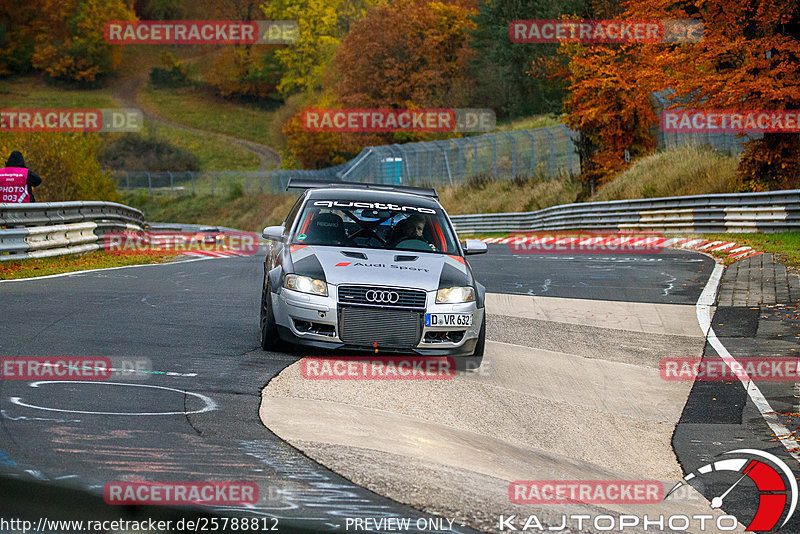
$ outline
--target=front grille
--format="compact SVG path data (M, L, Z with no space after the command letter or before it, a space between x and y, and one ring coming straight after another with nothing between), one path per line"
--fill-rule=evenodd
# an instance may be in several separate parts
M420 342L421 313L417 311L368 307L357 307L341 306L339 312L339 331L342 342L350 345L374 347L376 342L378 348L412 348Z
M338 299L340 304L347 304L368 305L386 307L411 308L424 309L426 302L426 292L422 290L382 287L352 286L339 286L338 291ZM388 291L398 294L398 299L394 302L375 302L367 299L367 293L371 291L383 292Z

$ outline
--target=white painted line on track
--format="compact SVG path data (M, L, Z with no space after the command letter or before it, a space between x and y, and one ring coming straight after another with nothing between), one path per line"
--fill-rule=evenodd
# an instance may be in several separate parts
M790 438L791 434L788 428L780 422L776 413L755 383L750 378L744 370L743 366L735 359L717 337L711 325L711 316L710 309L713 305L724 268L721 264L717 263L711 276L696 304L696 310L698 321L702 330L706 333L706 339L742 384L751 400L758 409L767 424L793 458L800 463L800 450L797 442ZM738 368L738 372L734 369L734 365Z
M59 383L72 384L77 384L84 383L98 385L110 385L134 387L141 387L165 390L177 392L186 395L191 395L203 401L205 406L199 410L187 411L157 412L109 412L87 411L52 408L33 405L22 402L20 397L10 397L10 402L16 405L33 409L48 411L78 414L122 416L151 416L174 415L185 415L202 413L215 410L217 406L216 402L207 396L198 393L169 387L145 384L137 384L116 382L94 381L64 380L58 381L40 381L29 383L30 387L38 388L42 384L46 385Z

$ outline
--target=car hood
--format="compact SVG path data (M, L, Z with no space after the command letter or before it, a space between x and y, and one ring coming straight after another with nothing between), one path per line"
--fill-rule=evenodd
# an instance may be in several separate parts
M313 246L293 246L291 253L295 273L322 279L332 284L376 285L383 286L418 288L430 291L445 287L472 285L471 275L461 257L442 254L374 249L333 247Z

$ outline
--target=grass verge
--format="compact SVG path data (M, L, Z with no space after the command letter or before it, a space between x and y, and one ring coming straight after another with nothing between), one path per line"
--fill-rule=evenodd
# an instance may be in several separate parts
M484 177L475 177L465 184L456 186L439 188L440 202L450 215L531 211L561 204L574 202L581 189L579 179L566 177L552 178L538 177L508 181L497 181Z
M564 123L562 117L551 114L543 114L517 119L506 123L498 124L494 131L497 132L509 131L525 129L531 129L554 126Z
M175 146L191 152L197 156L200 169L205 171L238 170L257 170L259 166L259 159L255 154L240 146L207 134L201 134L174 127L161 123L152 123L146 127L147 134L166 141Z
M297 195L279 194L254 194L232 198L221 195L214 196L206 195L191 195L175 197L162 197L149 198L145 192L133 194L129 193L122 193L122 202L143 211L147 221L197 224L222 226L260 233L265 226L279 224L284 220L297 198Z
M267 145L273 145L270 126L275 114L275 110L252 104L246 104L226 101L212 93L208 88L193 86L174 89L157 89L148 85L141 93L141 97L147 105L157 110L160 115L175 122L196 128L229 135Z
M112 108L116 107L110 88L92 89L77 89L48 84L40 77L16 77L5 80L0 80L0 99L4 108L16 107L21 108Z
M690 237L715 241L737 242L737 246L750 246L756 251L774 254L777 261L795 269L800 268L800 232L781 232L779 233L737 233L715 234L697 234ZM726 265L736 261L729 258L727 251L707 251L717 257L724 260Z
M731 185L735 178L738 158L717 152L708 147L685 146L678 149L654 153L638 160L631 166L599 189L590 201L616 200L721 193L731 192Z
M121 255L109 254L103 251L94 251L88 253L42 258L36 258L4 261L0 262L0 279L15 279L44 276L63 273L124 266L160 263L165 263L173 260L176 255Z

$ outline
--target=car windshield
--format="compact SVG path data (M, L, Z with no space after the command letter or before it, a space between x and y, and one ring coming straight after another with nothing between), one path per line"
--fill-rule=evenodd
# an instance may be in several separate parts
M370 248L451 254L459 254L455 238L442 210L419 206L340 200L308 201L300 219L291 244L341 246L361 248Z

